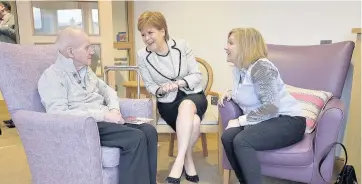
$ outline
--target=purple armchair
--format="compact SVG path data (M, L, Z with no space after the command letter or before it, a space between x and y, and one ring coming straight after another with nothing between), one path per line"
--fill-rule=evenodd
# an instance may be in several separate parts
M30 169L33 184L118 184L118 168L120 151L118 148L101 147L97 125L94 119L89 117L62 115L51 115L46 113L40 101L39 95L37 91L37 82L43 71L56 61L56 51L54 45L36 45L38 46L0 43L0 89L7 104L9 111L18 131L24 147ZM152 117L152 99L121 99L120 105L121 111L124 116L129 116L131 115L150 118Z
M298 87L332 92L334 96L327 104L320 116L316 129L310 134L306 134L302 141L289 147L277 150L263 151L257 153L262 165L262 171L263 175L299 182L314 184L321 184L326 182L320 177L318 170L318 165L321 158L326 152L328 146L337 141L337 138L343 124L344 112L344 103L340 100L347 73L349 68L354 47L354 42L342 42L325 45L295 46L277 45L268 45L269 53L269 58L278 68L285 83L291 85ZM224 101L225 107L219 107L220 116L224 131L229 120L239 117L242 112L238 106L232 101ZM335 158L335 148L328 156L323 165L321 170L323 177L326 181L331 181ZM230 175L231 167L224 151L223 157L224 179L224 184L228 184Z

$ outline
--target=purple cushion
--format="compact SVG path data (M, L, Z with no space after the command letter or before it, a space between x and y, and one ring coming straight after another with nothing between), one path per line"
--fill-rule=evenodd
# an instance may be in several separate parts
M314 133L310 134L306 134L304 135L304 139L300 142L294 145L281 149L268 151L264 151L258 152L258 156L260 161L263 165L272 165L293 166L305 166L309 165L314 162L313 161L313 143Z

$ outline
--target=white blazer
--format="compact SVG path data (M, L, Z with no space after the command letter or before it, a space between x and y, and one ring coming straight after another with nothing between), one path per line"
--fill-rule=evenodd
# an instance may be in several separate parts
M161 96L155 94L161 85L170 81L185 80L188 86L179 89L183 91L187 94L191 94L200 92L203 90L201 81L203 77L199 69L199 67L191 48L190 48L185 40L180 40L170 39L167 42L171 56L174 68L170 68L158 61L157 53L149 51L146 47L137 51L137 59L142 79L148 92L157 97L157 101L165 103L173 102L177 95L177 91L168 93ZM177 71L179 72L173 72L173 70Z

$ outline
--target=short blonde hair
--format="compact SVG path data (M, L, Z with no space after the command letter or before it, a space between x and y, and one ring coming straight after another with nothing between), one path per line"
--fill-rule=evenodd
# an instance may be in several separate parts
M235 62L235 64L239 69L243 68L247 69L248 67L259 59L261 58L265 58L268 56L268 52L267 47L263 38L260 32L254 28L235 28L230 31L228 35L228 38L233 34L234 37L239 50L238 57L238 61Z
M159 12L153 12L147 11L143 13L142 13L139 18L138 21L138 30L141 31L144 27L148 26L152 26L159 30L160 30L164 29L165 33L165 39L168 40L169 40L169 35L166 20L164 16Z

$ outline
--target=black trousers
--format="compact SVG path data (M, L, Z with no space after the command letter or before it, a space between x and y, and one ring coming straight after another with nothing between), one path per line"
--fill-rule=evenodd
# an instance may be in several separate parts
M156 130L152 125L145 123L141 125L125 123L125 125L105 122L98 122L101 145L103 146L120 148L121 152L120 156L119 173L119 178L120 184L156 184L157 164L157 158L158 136Z
M244 127L228 128L223 134L221 139L228 159L240 183L253 184L262 184L261 165L257 157L256 151L261 151L278 149L292 145L302 140L303 139L306 126L306 119L303 117L279 116L248 127L244 129Z

